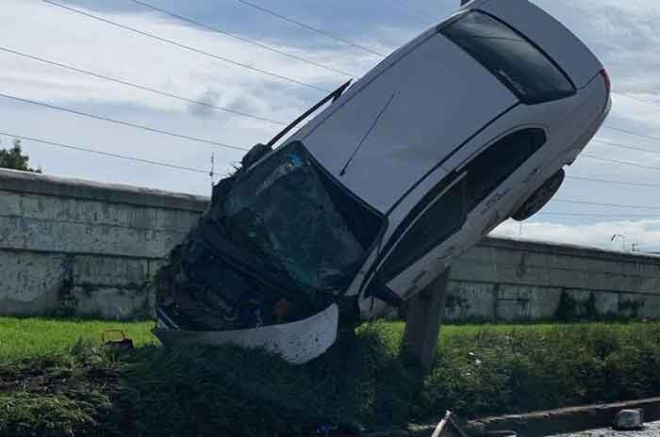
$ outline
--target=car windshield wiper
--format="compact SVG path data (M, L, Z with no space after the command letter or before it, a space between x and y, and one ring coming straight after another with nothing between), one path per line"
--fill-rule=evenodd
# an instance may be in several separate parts
M342 95L346 88L352 83L352 79L343 84L334 91L314 105L288 125L271 139L265 146L271 147L297 125L322 106L329 101L333 99L333 102Z

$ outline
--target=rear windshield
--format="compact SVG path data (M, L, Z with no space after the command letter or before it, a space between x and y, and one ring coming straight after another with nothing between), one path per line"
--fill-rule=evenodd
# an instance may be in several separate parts
M574 94L575 88L564 73L545 55L530 42L507 25L485 14L473 11L463 16L439 31L468 53L492 73L526 104L539 103L562 98Z

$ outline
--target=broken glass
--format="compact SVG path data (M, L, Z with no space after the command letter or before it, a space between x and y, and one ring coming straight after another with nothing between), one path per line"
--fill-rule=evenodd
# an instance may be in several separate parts
M285 270L300 287L338 294L346 288L365 256L365 249L334 204L322 180L323 176L299 142L280 152L245 176L228 195L224 206L225 224L239 243L253 248L269 262Z
M333 298L342 294L350 284L383 225L383 217L365 206L329 177L316 163L301 143L297 142L281 148L248 170L242 169L216 186L212 205L173 256L164 272L159 301L161 307L174 322L189 329L238 329L292 321L324 309Z

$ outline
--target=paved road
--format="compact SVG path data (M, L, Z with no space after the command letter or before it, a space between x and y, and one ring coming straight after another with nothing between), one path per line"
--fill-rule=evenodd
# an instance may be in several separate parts
M554 437L629 437L660 437L660 422L655 422L646 424L645 429L638 431L614 431L610 429L605 429L595 430L577 433L558 435Z

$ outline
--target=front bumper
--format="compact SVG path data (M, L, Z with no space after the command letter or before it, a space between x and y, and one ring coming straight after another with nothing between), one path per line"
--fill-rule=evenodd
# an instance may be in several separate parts
M216 346L229 344L251 349L262 349L280 356L285 360L293 364L303 364L321 355L336 341L339 317L339 312L337 304L333 304L324 310L310 317L295 322L249 329L224 331L195 331L166 328L160 319L158 325L153 332L165 346L205 345Z

